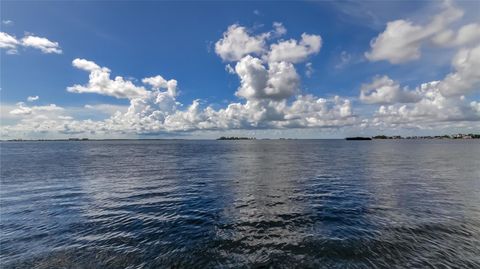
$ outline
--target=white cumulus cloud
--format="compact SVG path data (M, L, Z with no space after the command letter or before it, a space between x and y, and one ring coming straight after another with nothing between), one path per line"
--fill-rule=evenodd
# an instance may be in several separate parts
M283 62L274 62L269 64L267 69L259 58L255 58L251 56L246 56L235 65L235 70L239 77L241 82L241 86L236 93L237 96L250 100L251 99L274 99L276 100L285 99L295 94L298 90L300 81L299 82L299 77L294 67L291 63Z
M39 99L39 96L28 96L27 99L27 101L31 102L35 101Z
M322 45L322 38L318 35L303 33L300 40L291 39L287 40L280 40L268 46L268 43L286 34L288 30L279 22L274 22L272 31L261 33L255 36L246 28L237 24L232 25L228 27L227 31L223 33L223 37L215 43L215 52L225 61L236 62L248 55L258 57L267 62L280 62L299 63L305 61L309 57L318 53Z
M267 58L269 62L273 62L284 61L292 63L297 63L305 61L309 56L319 53L322 43L322 38L318 35L311 35L303 33L299 42L293 39L288 40L279 42L270 46L270 51L268 54Z
M432 38L433 43L439 46L445 47L462 46L473 44L476 42L480 42L480 24L476 23L472 23L463 26L455 33L453 30L449 29L439 33Z
M287 32L287 30L281 22L274 22L273 25L274 30L273 31L273 36L275 37L279 37L285 35Z
M58 42L54 42L47 39L48 38L33 36L27 36L22 39L22 45L26 47L32 47L38 49L39 49L44 53L52 53L61 54L63 50L61 50Z
M16 39L17 38L13 36L3 32L0 32L0 48L8 50L7 51L7 53L12 54L16 54L17 52L17 46L21 43Z
M19 40L14 36L8 34L4 32L0 32L0 48L7 50L7 54L18 54L18 47L22 46L23 47L30 47L41 50L43 53L48 54L53 53L61 55L62 51L58 42L51 41L47 38L34 36L32 35L28 35Z
M74 67L90 72L88 84L84 85L74 85L67 88L67 91L74 93L94 93L120 98L125 98L129 99L135 97L148 94L144 87L134 85L131 81L127 80L120 76L116 76L113 80L109 77L111 72L108 68L99 66L94 62L83 59L75 59L72 63Z
M86 60L77 58L72 61L72 65L77 68L83 70L91 72L97 70L102 69L97 64L91 61ZM108 70L107 68L106 70Z
M440 82L439 87L442 94L446 96L451 96L467 94L473 90L480 91L480 44L475 47L473 48L463 48L453 57L452 65L455 70L456 71L449 74Z
M386 60L393 64L398 64L420 58L422 45L447 29L450 24L463 16L463 11L455 7L449 2L445 2L443 11L432 18L428 24L422 25L416 24L408 20L397 20L388 22L385 31L381 33L371 41L371 51L365 53L366 58L372 61Z
M391 79L387 76L376 76L371 83L367 84L363 84L360 91L360 100L365 103L370 104L386 104L405 103L409 103L416 102L420 100L420 96L415 92L410 91L406 89L401 89L400 85L396 82Z
M162 76L158 75L154 77L144 78L142 81L143 83L151 85L153 88L157 90L161 88L166 88L168 92L171 96L176 96L177 82L176 80L168 80L170 81L165 80Z
M422 95L421 100L416 103L402 105L398 104L385 106L385 105L380 106L372 121L373 125L380 125L392 127L401 125L406 126L421 126L426 127L444 124L448 122L473 121L480 121L480 111L475 108L475 102L467 103L463 97L446 97L441 94L438 81L433 81L419 85L418 92Z
M10 111L10 114L14 115L23 116L27 115L40 113L45 112L51 112L62 111L63 109L64 108L54 105L56 104L52 104L45 106L33 106L31 107L27 106L24 102L21 102L17 103L16 108Z
M248 54L258 54L262 53L265 49L265 39L269 36L264 34L254 36L250 35L245 27L235 24L228 27L227 31L223 33L223 37L215 43L215 51L223 60L228 61L235 61L239 60Z

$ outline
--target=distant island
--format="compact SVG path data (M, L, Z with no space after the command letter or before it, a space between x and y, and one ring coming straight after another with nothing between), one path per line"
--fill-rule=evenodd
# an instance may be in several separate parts
M372 140L372 138L368 137L348 137L344 139L348 140Z
M223 136L217 139L218 140L256 140L256 138L254 137L225 137Z
M398 135L394 136L379 135L371 137L347 137L344 139L349 140L369 140L376 139L374 140L381 139L480 139L480 134L463 134L459 133L461 134L448 135L430 136L409 136L405 137L399 136Z

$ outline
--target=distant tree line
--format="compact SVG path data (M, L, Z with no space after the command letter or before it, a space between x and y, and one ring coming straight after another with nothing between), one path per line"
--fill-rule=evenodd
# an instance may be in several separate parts
M227 137L223 136L217 139L218 140L256 140L256 138L254 137Z
M405 137L399 136L392 136L380 135L374 136L371 138L376 139L480 139L480 134L476 134L470 133L472 134L461 134L447 135L427 136L409 136Z

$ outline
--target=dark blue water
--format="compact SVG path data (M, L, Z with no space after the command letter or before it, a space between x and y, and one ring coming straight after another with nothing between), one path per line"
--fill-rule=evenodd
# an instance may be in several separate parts
M0 234L1 268L239 268L246 267L301 268L480 268L480 142L471 140L359 141L327 140L259 140L253 141L96 141L74 142L6 142L1 144Z

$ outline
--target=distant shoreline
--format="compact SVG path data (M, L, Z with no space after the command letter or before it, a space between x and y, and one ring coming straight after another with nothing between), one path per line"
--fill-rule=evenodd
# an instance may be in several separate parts
M260 138L258 139L254 137L222 137L215 139L193 139L171 138L136 138L128 139L124 138L114 139L110 138L102 139L78 138L54 139L16 139L0 140L0 142L47 142L51 141L68 142L91 141L137 141L141 140L154 141L178 141L201 140L344 140L341 138ZM480 139L480 134L452 134L454 135L422 136L390 136L382 135L362 137L361 136L353 137L347 137L343 139L347 140L414 140L445 139L449 139L453 140L458 139Z
M454 134L454 135L422 136L405 136L407 137L399 136L392 136L380 135L369 137L347 137L344 139L349 140L382 140L403 139L455 139L480 139L480 134Z

